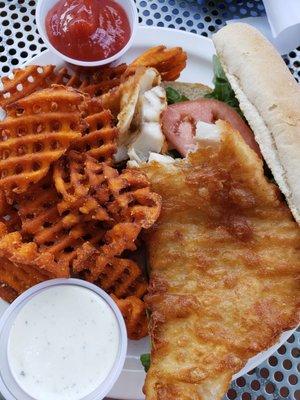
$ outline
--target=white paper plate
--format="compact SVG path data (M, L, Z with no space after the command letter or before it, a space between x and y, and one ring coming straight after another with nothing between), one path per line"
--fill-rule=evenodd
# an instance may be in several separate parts
M162 44L169 47L180 46L188 53L188 61L186 69L182 73L180 80L187 82L199 82L204 84L211 85L213 73L212 64L212 57L215 51L211 40L202 36L174 29L150 27L139 27L132 47L120 61L131 61L148 48ZM139 360L140 354L149 352L150 345L148 337L138 341L129 341L127 356L124 368L120 377L109 395L110 398L122 400L137 400L144 399L142 391L145 375ZM248 372L260 364L267 358L282 344L287 340L294 330L283 333L277 343L267 350L250 359L243 369L233 377L236 378ZM36 64L40 65L53 64L60 66L64 63L62 60L48 50L31 60L28 64ZM8 305L0 299L0 316Z

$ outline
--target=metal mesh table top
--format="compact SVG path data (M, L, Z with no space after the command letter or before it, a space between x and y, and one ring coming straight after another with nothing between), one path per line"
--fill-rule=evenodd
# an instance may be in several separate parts
M139 22L143 25L174 28L185 30L205 36L209 36L223 26L228 19L265 15L264 7L261 0L216 0L212 1L196 0L136 0L139 16ZM233 382L227 394L224 399L261 400L279 400L283 399L292 400L300 400L300 329L266 361L249 373ZM46 49L36 29L35 16L36 0L0 0L0 75L7 74L14 68L40 52ZM283 58L296 79L300 81L300 46Z

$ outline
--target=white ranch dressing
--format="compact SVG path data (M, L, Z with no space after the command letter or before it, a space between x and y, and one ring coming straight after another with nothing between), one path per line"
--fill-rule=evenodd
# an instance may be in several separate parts
M89 289L77 286L61 285L48 288L40 292L27 302L17 315L10 332L8 344L8 360L12 374L19 385L27 394L37 400L78 400L89 394L99 386L109 374L117 357L119 347L120 335L117 319L110 307L102 298Z

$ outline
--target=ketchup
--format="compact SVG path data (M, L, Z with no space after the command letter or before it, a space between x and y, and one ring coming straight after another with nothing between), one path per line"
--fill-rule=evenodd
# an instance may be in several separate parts
M131 31L127 15L124 10L119 4L112 0L59 0L48 13L46 19L46 27L49 40L56 49L67 56L71 58L83 61L96 61L106 59L120 51L126 44L129 40Z

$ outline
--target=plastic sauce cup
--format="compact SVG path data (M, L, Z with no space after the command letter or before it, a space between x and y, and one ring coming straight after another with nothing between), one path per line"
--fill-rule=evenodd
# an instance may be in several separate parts
M118 337L118 348L114 350L116 354L111 368L104 379L92 392L76 399L81 400L99 400L104 398L109 392L118 378L122 370L125 360L127 348L127 334L125 324L122 315L117 306L107 293L98 287L85 281L78 279L55 279L43 282L31 288L18 297L9 307L4 313L0 321L0 392L6 400L39 400L45 398L42 392L40 398L25 391L24 386L18 383L14 372L12 368L11 356L9 352L11 336L19 334L16 331L17 322L23 317L27 307L27 312L34 305L39 313L39 299L44 298L51 292L58 294L63 293L65 285L68 289L64 292L72 293L78 292L79 296L78 300L85 304L80 297L80 288L91 292L85 294L85 301L91 301L95 300L96 305L93 305L93 312L97 311L97 304L102 305L105 312L108 312L114 323L115 333L118 331L118 335L115 334L115 338ZM81 311L87 318L91 318L88 312L85 314L84 304ZM85 370L84 359L82 362L82 370ZM74 306L74 314L72 309L72 314L76 315L76 309ZM48 307L47 301L43 306ZM34 314L31 321L34 322ZM73 292L71 288L76 288ZM64 303L60 303L63 308ZM54 339L54 346L56 342Z
M112 63L118 59L127 52L132 45L136 32L138 24L138 15L136 5L134 0L114 0L120 5L121 5L127 15L131 31L131 34L129 39L125 46L118 52L110 57L101 60L93 61L84 61L71 58L62 53L53 46L48 37L45 24L47 15L49 11L59 0L38 0L36 11L36 19L38 30L44 42L48 48L55 54L67 62L71 64L80 66L85 67L93 67L100 66Z

